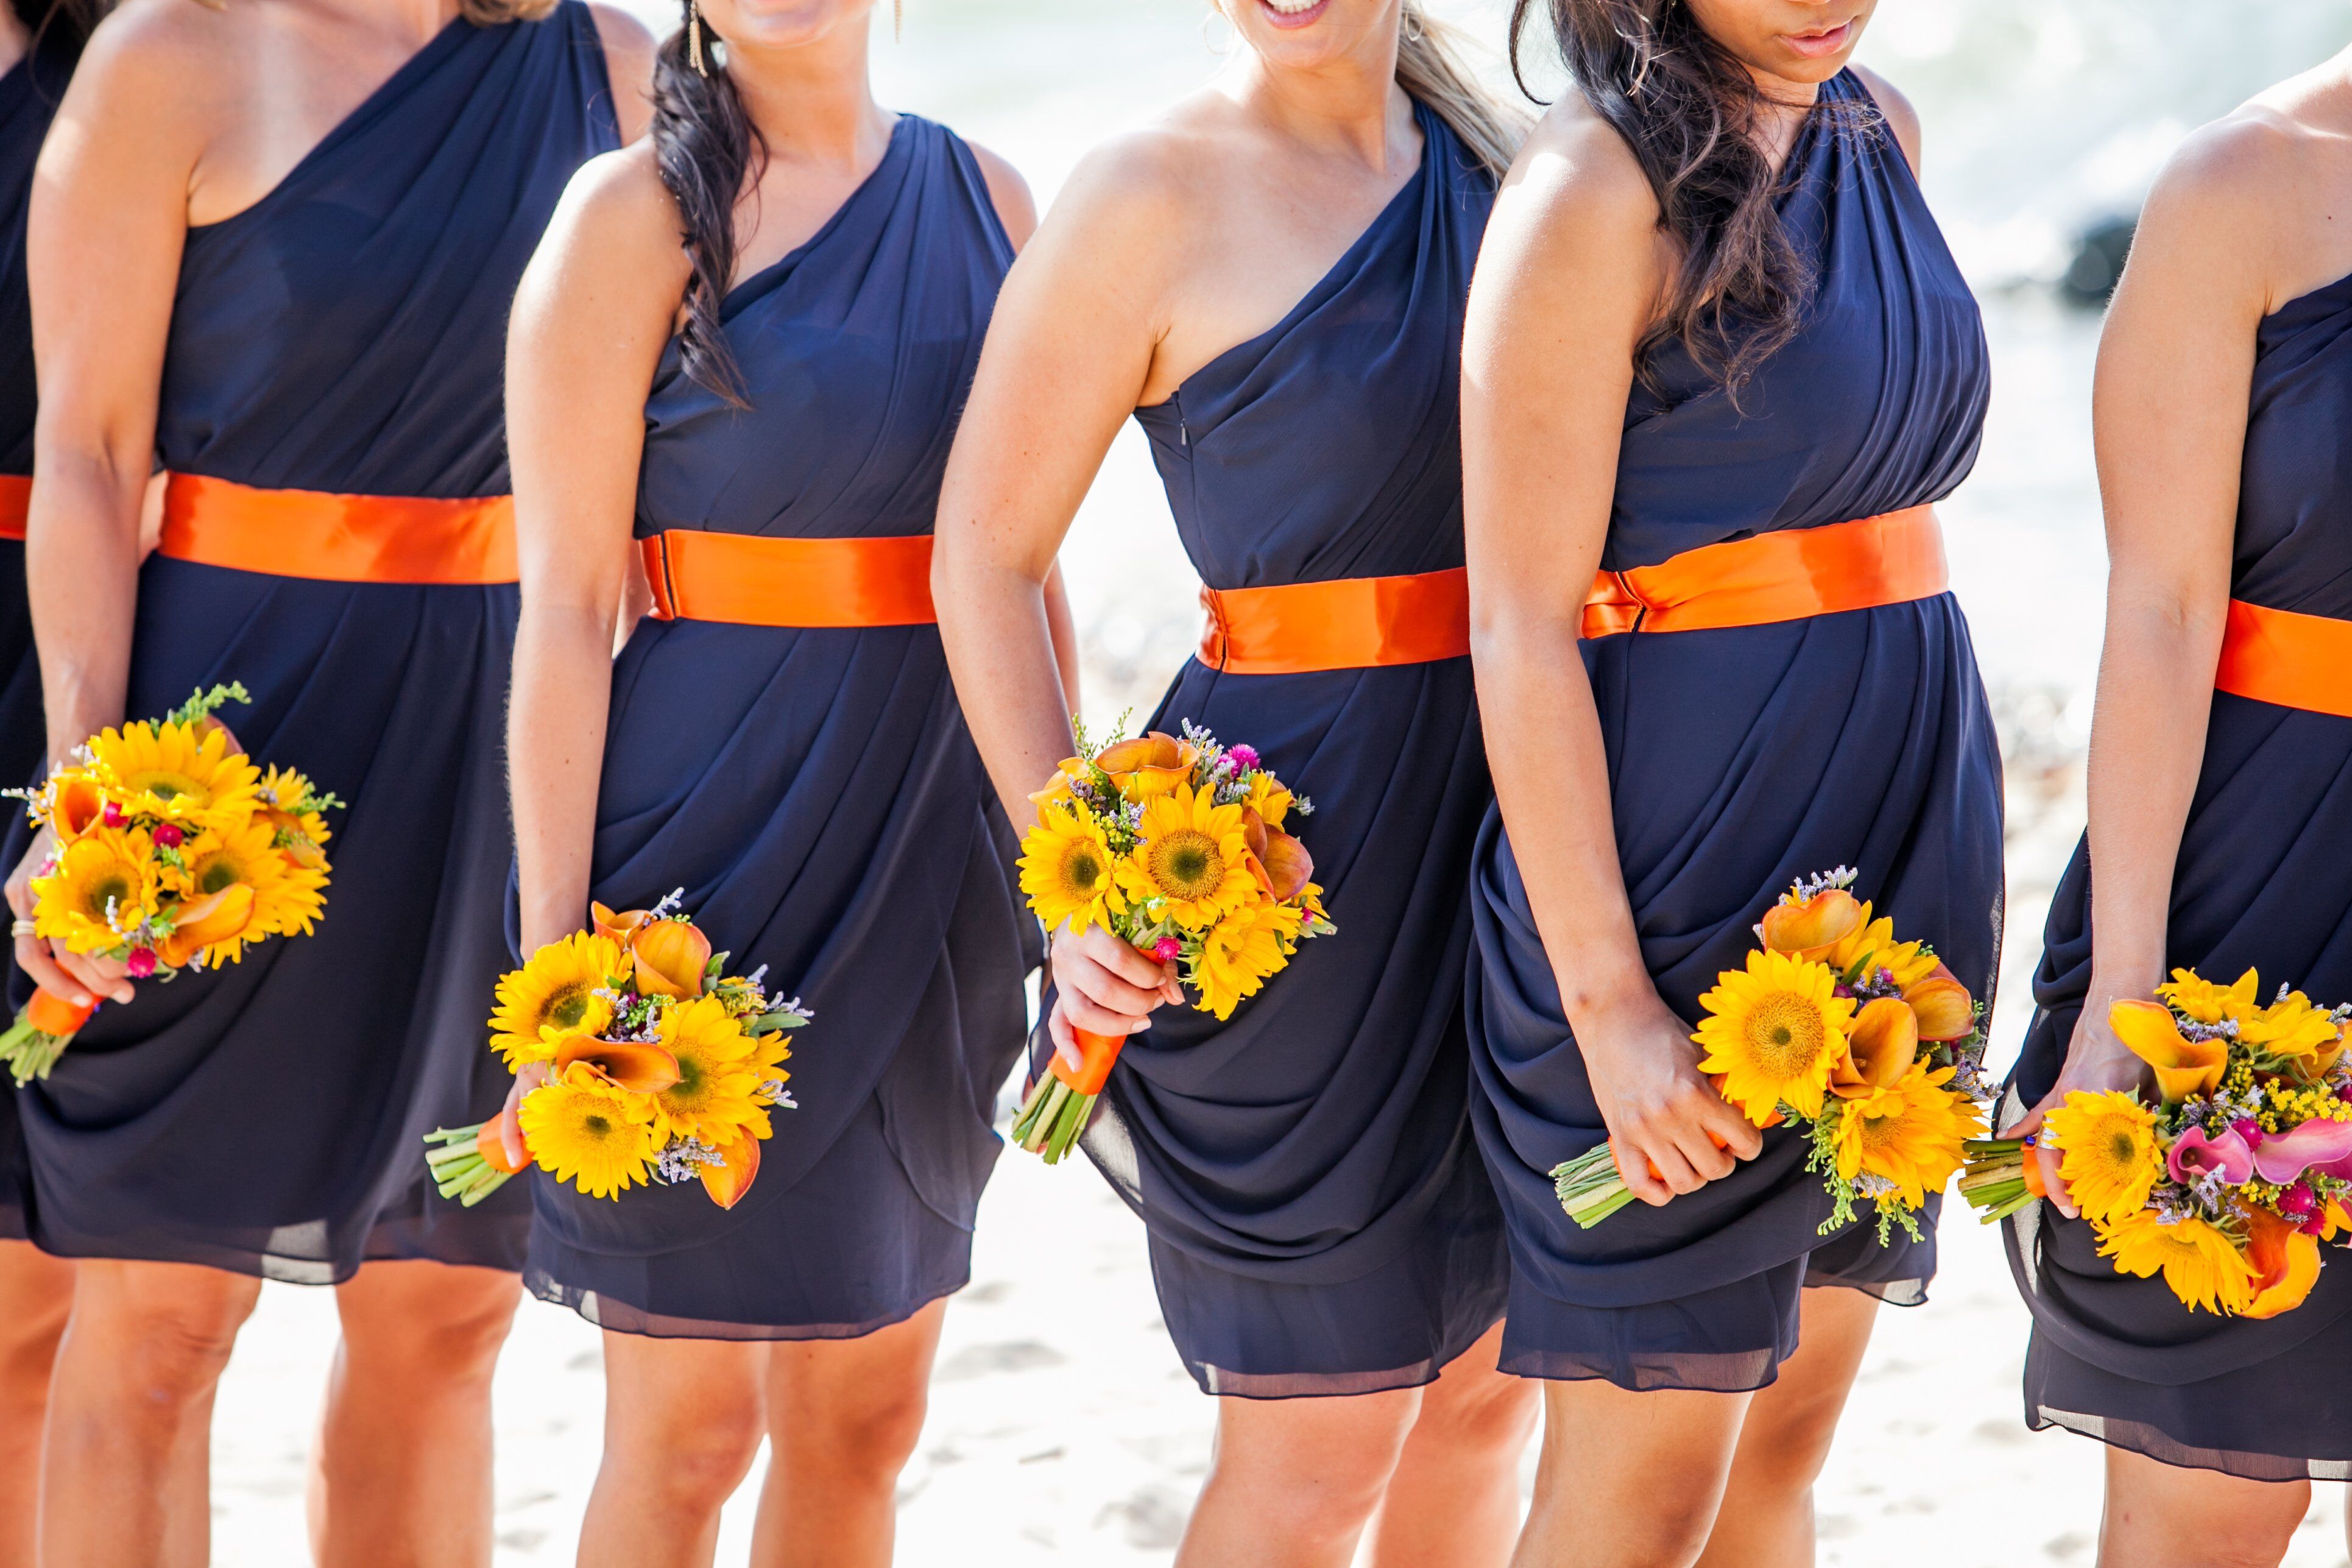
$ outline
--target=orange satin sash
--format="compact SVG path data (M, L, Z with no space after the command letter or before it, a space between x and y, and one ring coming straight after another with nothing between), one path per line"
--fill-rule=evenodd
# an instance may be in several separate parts
M933 538L928 535L829 538L771 537L680 529L638 541L657 617L782 627L856 627L931 624L937 620L929 586Z
M1932 506L1922 506L1844 523L1780 531L1686 551L1655 565L1599 574L1583 611L1582 637L1589 639L1633 631L1665 632L1765 625L1927 598L1947 591L1948 574L1940 531Z
M167 479L159 552L171 558L277 576L339 581L446 585L506 584L518 580L511 496L448 500L258 489L209 477L173 472Z
M1198 653L1202 664L1227 672L1245 675L1297 673L1429 662L1465 656L1469 651L1467 571L1454 568L1420 574L1330 580L1231 590L1202 589L1201 601L1207 616Z
M2352 718L2352 621L2268 608L2231 599L2214 685L2220 690L2283 707Z
M0 475L0 540L25 541L26 535L32 481L29 476Z

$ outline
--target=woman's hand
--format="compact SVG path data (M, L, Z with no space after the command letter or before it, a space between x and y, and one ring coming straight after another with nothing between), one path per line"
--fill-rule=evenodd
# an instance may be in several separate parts
M1738 1161L1754 1158L1762 1147L1759 1131L1719 1095L1698 1068L1699 1056L1687 1028L1654 993L1634 1000L1624 1012L1579 1025L1576 1036L1598 1106L1610 1132L1620 1173L1633 1195L1654 1206L1730 1173Z
M15 955L19 965L41 988L77 1006L86 1006L95 998L127 1004L136 993L120 961L70 952L62 942L45 941L27 933L14 938ZM44 870L57 851L52 830L43 827L5 883L6 902L19 922L32 921L36 905L29 882Z
M516 1072L515 1080L502 1107L499 1127L500 1140L509 1165L518 1170L530 1163L520 1124L519 1108L523 1097L551 1080L549 1063L530 1061Z
M1098 926L1075 935L1065 930L1054 934L1051 962L1057 994L1048 1026L1058 1057L1073 1070L1080 1070L1085 1063L1071 1032L1073 1028L1119 1038L1149 1027L1150 1014L1161 1004L1181 1002L1181 988L1173 972Z
M2133 992L2105 990L2094 984L2075 1027L2063 1067L2050 1090L2020 1121L2000 1134L2006 1138L2021 1138L2040 1133L2048 1110L2063 1104L2068 1095L2074 1091L2138 1090L2148 1082L2147 1068L2115 1034L2108 1021L2108 1011L2114 1001L2133 998ZM2068 1218L2079 1217L2079 1211L2060 1177L2061 1151L2037 1143L2034 1152L2049 1200Z

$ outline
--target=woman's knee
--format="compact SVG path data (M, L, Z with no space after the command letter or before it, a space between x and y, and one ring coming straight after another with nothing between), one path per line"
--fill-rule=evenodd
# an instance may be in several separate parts
M697 1388L685 1397L611 1402L607 1412L605 1465L635 1490L642 1487L666 1510L698 1518L716 1512L737 1489L751 1468L764 1433L763 1409L754 1386L723 1393L705 1386Z
M341 1313L347 1357L356 1368L381 1370L402 1379L463 1382L488 1380L509 1335L521 1292L516 1277L490 1269L448 1268L438 1264L370 1265L344 1289ZM392 1269L407 1270L387 1282L380 1272Z
M1285 1401L1265 1405L1236 1400L1223 1402L1210 1482L1239 1505L1259 1513L1286 1538L1303 1542L1343 1542L1360 1531L1379 1507L1424 1403L1420 1390L1311 1401Z
M2175 1468L2127 1450L2109 1448L2100 1556L2104 1568L2162 1560L2170 1568L2277 1568L2309 1506L2311 1489L2307 1481L2267 1482L2251 1480L2214 1471Z
M1485 1368L1474 1373L1458 1374L1452 1371L1426 1392L1412 1432L1413 1443L1441 1445L1441 1451L1471 1459L1518 1456L1536 1429L1540 1411L1540 1384Z
M238 1334L258 1298L258 1280L200 1268L141 1264L97 1272L97 1278L85 1277L78 1304L77 1338L87 1336L88 1357L130 1384L142 1400L180 1405L207 1394L226 1369ZM172 1268L170 1275L143 1271Z
M819 1467L840 1481L892 1487L919 1445L928 1412L927 1390L921 1382L909 1377L880 1379L815 1404L787 1401L773 1412L774 1437L797 1468Z

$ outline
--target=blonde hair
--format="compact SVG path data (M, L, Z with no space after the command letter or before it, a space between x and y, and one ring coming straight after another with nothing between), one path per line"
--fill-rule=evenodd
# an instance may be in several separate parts
M1531 116L1503 101L1481 83L1464 58L1461 47L1468 40L1462 29L1426 16L1418 0L1403 0L1395 79L1407 93L1436 113L1494 178L1502 179L1532 126Z

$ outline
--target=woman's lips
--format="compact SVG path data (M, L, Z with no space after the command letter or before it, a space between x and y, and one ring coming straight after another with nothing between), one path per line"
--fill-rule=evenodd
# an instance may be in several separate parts
M1833 55L1849 44L1853 24L1850 20L1832 28L1815 33L1785 35L1785 41L1793 52L1809 58L1819 58Z
M1256 0L1262 11L1271 26L1284 29L1296 29L1309 26L1320 17L1329 4L1329 0L1316 0L1311 4L1291 9L1285 9L1274 4L1272 0Z

